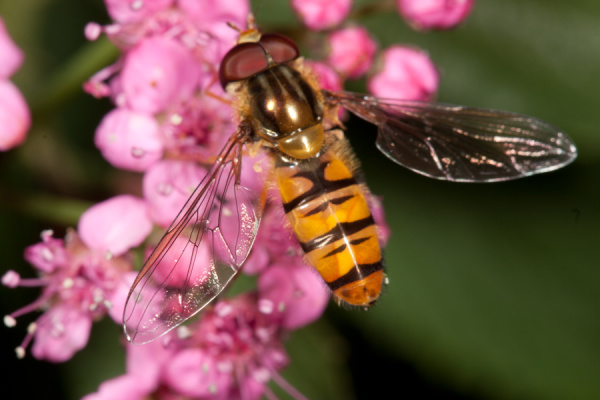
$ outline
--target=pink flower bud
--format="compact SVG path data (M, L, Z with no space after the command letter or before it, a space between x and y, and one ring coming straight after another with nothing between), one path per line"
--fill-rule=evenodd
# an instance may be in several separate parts
M20 66L23 60L23 54L11 38L5 27L4 21L0 17L0 60L3 60L0 64L0 79L5 79L11 76Z
M23 96L14 84L7 80L0 80L0 127L0 151L5 151L19 145L26 139L26 135L31 123L31 118L28 106Z
M145 202L141 199L128 195L120 195L95 205L84 212L79 220L78 229L81 239L85 245L92 249L109 252L115 256L121 255L131 248L140 245L149 234L152 229L152 223L148 216Z
M285 328L290 330L297 329L312 322L320 317L328 303L329 293L321 279L313 268L305 264L299 259L298 263L294 265L283 264L269 268L260 275L258 284L261 308L262 311L272 311L274 319L281 318L281 325Z
M377 47L377 45L364 27L352 27L335 31L329 35L330 52L326 62L340 73L344 77L357 78L366 73L372 64Z
M226 363L220 366L211 353L205 350L197 348L188 348L182 350L169 360L165 367L165 374L164 378L167 385L183 395L192 398L210 398L214 396L214 393L227 393L230 387L233 383L233 371L226 369Z
M464 21L469 14L474 4L474 0L397 0L397 5L399 13L406 19L406 21L416 29L424 30L433 29L447 29L452 28Z
M331 66L322 62L318 62L310 60L306 60L305 62L316 75L320 86L323 89L331 91L339 91L343 89L342 79Z
M175 40L162 36L153 36L142 40L138 45L130 50L126 55L122 71L120 76L122 88L128 105L135 110L152 114L159 112L170 106L177 106L179 102L187 100L197 88L201 71L200 64L196 60L190 50Z
M311 30L322 30L334 27L338 25L349 15L352 5L352 0L291 0L291 4L293 8L299 16L303 23Z
M191 162L171 160L165 160L159 162L147 171L144 177L143 184L143 189L144 197L147 202L150 216L155 223L164 227L168 227L175 218L189 197L206 173L206 170Z
M98 127L95 134L95 143L107 160L116 167L137 171L145 170L162 158L163 144L157 122L151 117L145 114L121 108L117 108L107 114Z
M406 100L415 100L428 101L433 98L437 90L439 82L439 75L433 63L429 57L424 51L410 47L400 46L391 46L383 52L383 64L381 70L372 77L368 82L368 90L376 96L383 98L392 98Z
M127 23L140 21L163 9L167 8L175 0L105 0L107 10L112 19L121 23Z

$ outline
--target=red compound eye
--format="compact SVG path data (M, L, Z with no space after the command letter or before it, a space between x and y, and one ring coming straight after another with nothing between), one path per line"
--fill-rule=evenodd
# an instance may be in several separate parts
M226 54L221 63L219 73L219 78L221 85L224 89L228 83L240 80L245 79L267 68L268 64L264 49L257 43L242 43L234 47Z
M297 46L291 39L283 35L271 33L262 35L259 43L271 56L276 63L282 63L294 60L299 57L300 54Z

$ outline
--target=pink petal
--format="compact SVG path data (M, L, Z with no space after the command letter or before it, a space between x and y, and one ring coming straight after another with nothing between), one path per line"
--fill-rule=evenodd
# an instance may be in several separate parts
M304 61L317 76L319 83L322 89L333 91L339 91L343 89L342 79L341 78L332 67L325 63L309 60Z
M58 267L62 267L67 264L68 256L67 252L64 246L64 242L60 239L48 238L42 242L27 247L24 252L24 258L37 269L46 273L53 272Z
M170 6L173 2L173 0L104 0L106 5L107 10L112 19L121 23L128 23L140 21L151 16L155 13Z
M116 288L112 291L111 296L108 300L111 302L112 306L108 311L109 315L113 320L115 322L120 325L123 323L123 313L125 304L130 288L134 281L138 273L134 271L128 272L121 278Z
M430 29L447 29L452 28L463 22L467 17L471 11L474 5L474 0L397 0L397 5L399 13L407 20L407 22L417 29L425 30Z
M377 49L377 45L368 32L364 27L351 27L338 30L332 33L328 36L330 48L330 52L327 59L327 63L337 70L343 76L351 78L357 78L366 73L372 64L375 53Z
M303 23L311 30L322 30L334 27L338 25L349 15L352 5L352 0L292 0L291 3L293 8L299 16Z
M281 264L268 269L260 276L258 284L261 305L265 306L265 300L269 301L273 306L274 315L279 315L282 319L282 326L290 330L297 329L318 319L324 311L329 299L329 292L322 279L313 268L301 262L294 265Z
M163 144L157 122L151 117L145 114L121 108L117 108L107 114L98 127L95 134L95 143L107 160L116 167L137 171L145 170L162 158L163 150Z
M159 162L149 169L144 176L143 185L143 189L144 197L148 204L149 214L153 221L164 227L168 227L175 218L191 194L204 177L206 173L205 169L192 162L172 160L165 160Z
M148 216L146 204L143 200L129 195L120 195L95 205L84 212L79 221L78 230L82 241L90 248L101 251L107 251L116 256L123 254L129 249L140 245L149 234L153 226Z
M383 54L383 68L368 81L368 88L371 93L378 97L385 98L393 98L405 100L414 100L427 101L432 100L437 90L439 83L439 75L433 63L427 54L422 50L396 45L386 49Z
M153 36L144 39L126 54L123 68L120 78L123 90L127 103L132 109L146 113L154 114L189 98L197 88L201 71L200 65L193 56L191 51L175 40L161 36Z
M220 372L216 361L206 351L196 348L189 348L181 351L170 360L166 367L164 379L169 386L185 396L198 397L206 396L211 397L216 393L227 393L232 383L232 379L231 370L224 373Z
M22 63L24 57L23 53L11 38L5 26L4 22L0 17L0 60L3 60L0 64L0 79L6 79L16 72ZM0 98L2 98L1 94Z
M89 394L83 397L82 400L141 400L146 398L152 391L152 389L140 385L139 378L134 375L129 375L125 374L106 381L100 384L97 392Z
M37 322L37 329L35 333L35 341L32 348L32 353L35 358L48 360L54 362L62 362L70 359L73 355L87 344L92 324L90 316L67 304L62 303L51 308L40 317Z
M0 151L6 151L20 144L25 140L27 132L30 128L31 120L29 109L25 100L21 93L12 82L5 80L0 80L0 125L3 129L0 129Z

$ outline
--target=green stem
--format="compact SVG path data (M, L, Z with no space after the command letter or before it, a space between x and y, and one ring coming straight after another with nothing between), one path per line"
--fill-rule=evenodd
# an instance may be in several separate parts
M61 68L55 71L45 86L41 88L39 94L31 99L31 106L33 114L47 114L59 108L63 103L74 95L82 90L82 84L99 70L114 62L120 51L105 37L101 37L93 42L89 42L79 49L70 59L63 63Z

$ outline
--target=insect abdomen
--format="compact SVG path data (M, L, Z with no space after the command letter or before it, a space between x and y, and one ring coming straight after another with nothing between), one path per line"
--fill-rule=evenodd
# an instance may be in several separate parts
M382 259L376 227L365 197L364 189L358 184L347 162L336 151L329 151L319 158L296 164L278 162L275 171L276 177L281 193L285 211L293 229L308 259L321 275L332 291L337 301L357 306L368 306L374 303L379 296L384 278Z

